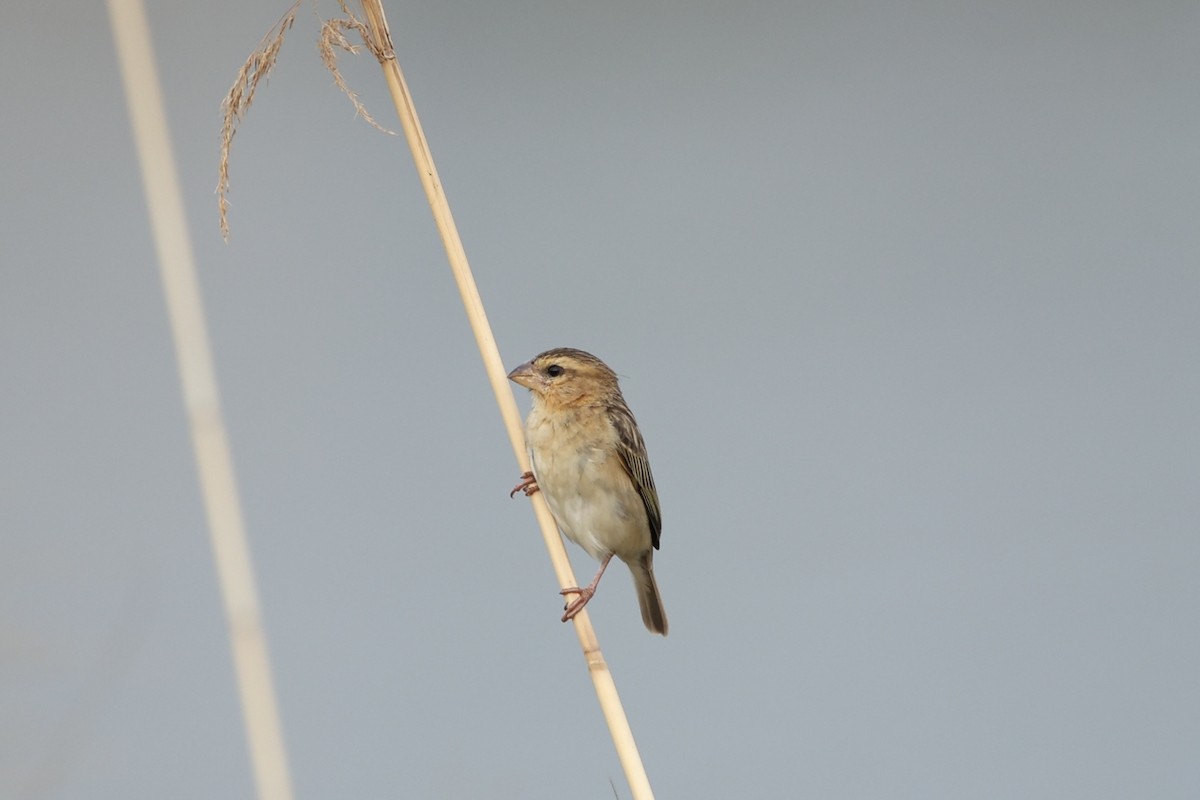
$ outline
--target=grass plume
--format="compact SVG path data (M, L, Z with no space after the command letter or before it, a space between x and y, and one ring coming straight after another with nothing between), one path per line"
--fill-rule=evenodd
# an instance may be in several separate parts
M241 67L221 106L222 114L219 178L217 186L219 225L222 238L227 242L230 235L228 220L230 179L229 164L232 143L238 127L253 103L260 82L268 77L275 64L287 33L294 25L302 0L295 0L289 9L267 32ZM396 135L376 121L344 79L337 65L337 48L356 55L361 47L350 42L346 33L353 31L361 36L369 49L375 52L368 27L352 13L344 0L338 0L345 17L322 20L317 44L322 62L332 75L336 86L349 97L358 115L375 128L390 135Z

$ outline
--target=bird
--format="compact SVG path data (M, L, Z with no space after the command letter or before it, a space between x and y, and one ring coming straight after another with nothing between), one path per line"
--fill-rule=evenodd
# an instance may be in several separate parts
M616 556L631 569L643 621L648 631L667 636L668 622L653 571L653 551L660 548L661 510L643 439L634 416L622 396L616 373L596 356L578 349L563 347L548 350L512 370L507 378L531 391L532 407L524 427L532 468L510 492L512 498L519 490L528 496L540 490L561 532L601 564L589 586L564 589L561 594L575 597L566 605L562 622L572 619L589 603L611 559Z

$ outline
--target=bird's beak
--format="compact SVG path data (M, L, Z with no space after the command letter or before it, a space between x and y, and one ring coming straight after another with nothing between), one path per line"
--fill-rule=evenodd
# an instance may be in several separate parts
M532 362L527 362L513 369L508 375L508 379L524 387L532 390L538 382L538 376L534 369Z

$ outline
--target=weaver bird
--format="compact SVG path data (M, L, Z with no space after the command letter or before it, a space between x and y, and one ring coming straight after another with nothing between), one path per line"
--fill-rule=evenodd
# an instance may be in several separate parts
M548 350L513 370L507 378L531 391L532 407L524 429L533 467L509 495L522 491L528 496L540 489L561 532L601 563L591 585L566 589L560 593L573 596L561 620L572 619L591 599L611 558L615 555L631 569L644 624L651 631L666 636L668 625L652 568L653 550L659 548L661 527L659 504L642 437L620 390L616 374L602 361L589 353L568 347Z

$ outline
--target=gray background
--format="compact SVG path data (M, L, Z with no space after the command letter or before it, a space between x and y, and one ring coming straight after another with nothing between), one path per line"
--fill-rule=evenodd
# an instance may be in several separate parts
M1194 3L553 3L549 2L389 4L400 54L507 364L560 344L588 348L615 366L646 437L664 508L663 547L656 564L672 628L666 641L644 632L624 570L608 576L590 609L659 798L1194 798L1200 795L1200 491L1200 314L1200 6ZM298 798L609 798L628 794L526 501L507 499L516 468L404 142L363 125L317 60L315 19L307 6L234 145L231 244L220 243L214 212L220 101L236 70L284 4L156 2L150 10L268 629ZM250 798L253 792L219 599L125 105L103 3L27 4L1 27L0 358L0 796L17 798ZM368 56L343 60L347 78L383 123L396 126L377 64ZM573 549L581 576L594 566Z

